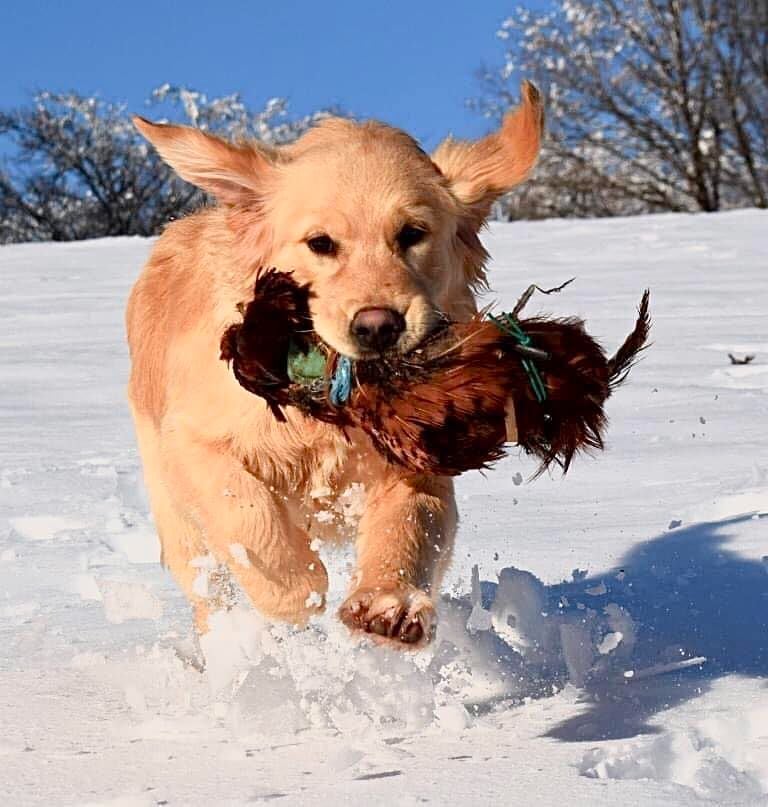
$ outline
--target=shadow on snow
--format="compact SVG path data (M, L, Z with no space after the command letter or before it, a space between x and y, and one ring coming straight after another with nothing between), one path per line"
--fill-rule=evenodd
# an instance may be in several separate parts
M449 634L457 635L458 619L467 620L475 651L485 644L482 654L510 684L506 696L501 693L473 703L474 711L487 711L510 697L516 681L517 696L545 696L569 681L581 688L585 711L551 729L547 735L567 742L625 738L658 731L649 721L658 713L699 695L719 676L734 674L757 677L768 676L768 564L739 556L727 548L729 528L757 517L747 515L670 531L632 548L615 570L546 587L531 574L513 569L501 570L498 583L475 583L474 603L465 599L445 602ZM703 656L707 660L682 670L681 663Z

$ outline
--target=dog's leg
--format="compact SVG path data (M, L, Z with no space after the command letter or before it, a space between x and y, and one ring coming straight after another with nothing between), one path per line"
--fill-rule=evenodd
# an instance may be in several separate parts
M435 610L431 597L436 594L443 574L450 560L456 528L457 518L451 479L422 477L408 479L386 478L376 483L369 492L365 512L361 520L358 541L358 568L354 589L341 608L340 617L350 628L364 631L393 641L412 645L427 642L432 638L435 624Z
M218 563L228 566L253 604L265 615L302 624L312 614L323 609L328 584L326 571L318 555L310 549L308 534L294 523L284 498L245 470L244 466L223 448L196 440L177 429L164 436L163 456L168 482L173 487L176 500L184 503L186 512L197 525L205 544Z
M195 584L202 571L200 561L209 553L198 527L183 516L172 500L164 472L160 449L160 436L154 422L149 418L140 414L132 407L138 443L142 460L144 480L161 546L161 562L170 570L182 591L193 607L195 627L201 633L206 631L209 611L215 609L218 604L211 588L207 597L201 595L200 586Z

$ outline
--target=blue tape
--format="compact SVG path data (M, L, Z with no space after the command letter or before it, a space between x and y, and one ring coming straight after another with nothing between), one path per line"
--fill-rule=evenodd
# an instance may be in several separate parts
M339 356L330 383L329 397L330 401L333 406L340 406L346 403L351 395L352 381L352 362L347 356Z

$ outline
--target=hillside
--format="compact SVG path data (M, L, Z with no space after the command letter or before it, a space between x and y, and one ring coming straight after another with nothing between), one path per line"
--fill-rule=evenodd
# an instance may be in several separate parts
M336 551L327 558L333 574L330 611L304 631L266 624L244 606L219 617L203 645L208 667L200 673L186 603L160 565L124 395L128 367L122 320L126 296L151 246L141 238L0 247L0 444L0 790L5 804L210 805L282 801L287 804L449 804L672 805L765 803L768 792L768 211L494 225L485 236L492 260L489 298L509 307L530 282L551 287L574 275L577 281L559 296L533 298L530 310L581 316L609 349L629 330L643 288L652 289L653 345L608 406L611 422L606 453L577 460L569 475L527 482L535 464L514 452L489 473L464 475L457 483L462 522L435 645L422 653L399 655L353 642L332 615L342 597L348 554ZM732 366L727 353L757 355L750 365Z

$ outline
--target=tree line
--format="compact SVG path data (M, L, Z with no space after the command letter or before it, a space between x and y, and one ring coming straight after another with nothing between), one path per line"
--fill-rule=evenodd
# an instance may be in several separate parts
M764 0L558 0L543 11L520 7L502 23L497 34L503 45L502 61L481 70L481 92L470 103L476 111L494 121L515 103L520 78L534 79L545 97L548 133L534 177L495 206L499 218L594 217L669 211L712 211L747 206L768 207L768 2ZM124 106L72 93L38 92L27 106L0 113L0 138L10 146L0 169L0 243L156 234L169 221L207 202L202 193L178 178L135 131ZM285 99L273 99L254 111L237 94L216 98L182 87L163 85L148 99L158 112L233 139L254 138L271 144L290 143L330 109L299 118L290 117Z
M0 172L0 243L31 241L66 241L118 235L155 235L169 221L195 209L208 201L200 190L179 179L135 129L125 106L73 93L38 92L28 106L8 112L0 112L0 135L11 141L13 151ZM187 88L164 85L153 92L148 102L159 112L233 140L254 138L270 144L290 143L318 119L330 113L322 111L300 118L289 117L286 100L278 98L268 101L261 110L250 109L238 94L213 98Z

